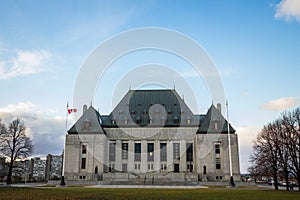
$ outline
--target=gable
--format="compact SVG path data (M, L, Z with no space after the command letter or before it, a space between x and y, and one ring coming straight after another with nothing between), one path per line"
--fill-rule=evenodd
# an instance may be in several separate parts
M92 133L104 133L104 132L101 126L101 121L99 112L96 110L91 106L90 106L77 121L69 130L68 132L69 134L73 134Z
M228 133L228 122L223 116L217 108L213 105L212 105L205 116L204 117L200 122L200 126L197 133L203 134L210 133ZM235 129L229 124L230 133L235 133Z

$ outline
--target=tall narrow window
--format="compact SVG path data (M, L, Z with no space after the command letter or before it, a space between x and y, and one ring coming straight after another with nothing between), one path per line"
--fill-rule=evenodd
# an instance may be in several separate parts
M221 169L221 159L220 158L216 158L216 169Z
M148 161L154 161L154 143L149 143L148 142L147 147Z
M186 146L186 157L187 161L188 161L192 162L193 160L193 143L187 143Z
M116 147L115 143L109 143L109 161L115 161L115 157Z
M127 164L124 164L123 162L122 167L122 172L125 172L126 174L127 170Z
M135 143L135 148L134 153L135 151L134 157L135 161L141 161L141 143Z
M128 143L122 143L122 159L124 160L128 159Z
M180 160L180 143L173 143L173 159L176 160Z
M220 144L215 144L215 154L220 154Z
M163 161L167 161L167 144L165 143L161 143L160 146L160 160Z
M87 150L87 146L86 145L82 145L82 154L86 154Z
M81 169L86 169L86 158L82 158L81 161Z

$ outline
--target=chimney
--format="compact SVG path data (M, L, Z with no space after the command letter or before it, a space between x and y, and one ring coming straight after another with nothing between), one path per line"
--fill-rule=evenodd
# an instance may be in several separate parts
M217 105L217 110L221 113L222 113L221 110L221 104L219 102Z
M83 112L84 114L87 110L87 105L83 105Z

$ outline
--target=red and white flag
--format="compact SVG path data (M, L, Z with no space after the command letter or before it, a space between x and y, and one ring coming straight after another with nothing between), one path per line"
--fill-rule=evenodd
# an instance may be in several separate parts
M78 111L77 110L76 108L70 108L69 110L69 105L67 101L67 110L68 114L71 114L73 111L74 113Z
M67 109L69 115L70 114L73 112L75 112L73 113L77 112L77 109L73 108L74 109Z

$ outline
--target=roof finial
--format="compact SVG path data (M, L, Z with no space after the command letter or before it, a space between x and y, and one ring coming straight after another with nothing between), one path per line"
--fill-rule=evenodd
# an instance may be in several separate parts
M175 83L173 87L175 91L176 87L175 89Z
M131 89L131 85L129 85L129 92Z
M92 100L90 103L90 106L92 106Z

